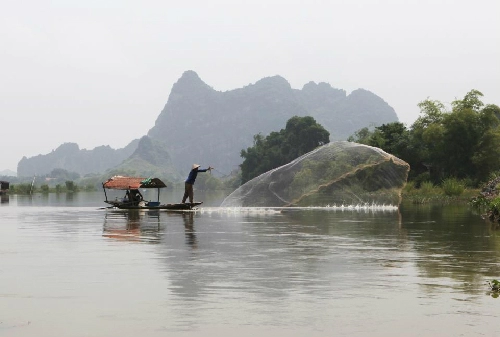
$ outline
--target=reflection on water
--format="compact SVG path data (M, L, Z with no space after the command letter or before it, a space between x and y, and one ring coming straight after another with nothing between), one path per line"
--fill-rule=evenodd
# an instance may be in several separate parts
M183 212L185 213L181 213L183 218L185 231L186 243L194 249L198 248L197 247L197 245L196 234L194 228L194 212Z
M484 284L485 279L498 278L500 274L499 254L500 250L500 232L493 229L489 223L481 220L478 214L463 206L457 205L451 205L444 207L433 205L423 205L419 207L411 207L407 212L403 207L402 211L404 220L402 229L409 233L414 249L419 253L414 262L421 275L430 279L451 278L455 282L454 287L472 294L483 294L484 288L478 286ZM436 291L431 286L427 285L425 290Z
M157 210L107 210L105 213L103 229L103 236L119 240L134 241L159 242L160 218L160 212Z
M485 281L500 277L500 233L465 206L404 205L398 210L383 209L347 210L317 209L240 209L205 207L196 212L126 211L83 206L93 202L75 194L71 205L66 196L15 200L0 209L2 220L0 228L0 296L4 305L0 315L0 336L80 336L82 331L91 336L250 336L254 335L271 336L415 336L498 335L498 299L492 297Z
M160 216L175 218L181 218L184 225L185 241L191 248L196 249L197 245L196 233L194 227L194 218L195 212L163 212L159 210L107 210L104 218L103 231L103 236L109 238L120 240L129 241L157 243L161 240L161 235L166 234L161 231L161 223Z

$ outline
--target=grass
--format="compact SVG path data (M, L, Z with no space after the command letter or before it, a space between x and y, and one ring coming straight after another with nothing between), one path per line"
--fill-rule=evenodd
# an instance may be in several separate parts
M478 189L470 189L465 187L465 184L458 180L450 178L443 181L441 185L437 186L429 182L423 182L418 189L413 182L408 182L402 192L403 201L410 202L414 204L441 203L456 203L469 202L471 198L478 195L479 191Z
M442 183L442 188L444 193L448 196L459 196L463 193L465 189L465 185L460 181L454 178L447 178L449 179L445 179Z

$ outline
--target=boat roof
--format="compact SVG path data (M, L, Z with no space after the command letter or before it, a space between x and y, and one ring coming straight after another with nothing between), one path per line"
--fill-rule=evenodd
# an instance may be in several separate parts
M129 189L150 188L162 188L167 187L164 182L157 178L132 177L122 176L114 176L103 183L103 188L125 190Z

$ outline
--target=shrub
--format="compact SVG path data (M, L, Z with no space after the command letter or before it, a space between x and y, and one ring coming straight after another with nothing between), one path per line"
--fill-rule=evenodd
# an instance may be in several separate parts
M433 183L429 181L424 181L426 182L422 182L420 186L420 192L424 194L430 194L434 191L434 187Z
M411 181L409 181L409 183L408 181L403 189L404 192L406 193L410 193L414 191L415 189L415 182Z
M10 187L10 191L13 193L20 194L30 194L35 188L32 189L31 183L21 183L19 184L13 185L13 183Z
M429 172L426 172L422 173L416 177L415 178L413 181L414 181L417 188L420 188L422 184L431 180L431 177Z
M72 181L66 181L65 183L66 187L66 190L69 192L76 192L78 189L77 185Z
M458 196L462 194L464 192L465 188L464 184L458 180L454 178L448 178L444 180L443 179L442 186L443 192L448 196Z

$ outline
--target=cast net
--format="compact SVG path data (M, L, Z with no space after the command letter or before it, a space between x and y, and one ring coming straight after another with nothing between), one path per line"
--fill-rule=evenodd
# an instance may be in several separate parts
M383 205L399 205L401 197L401 191L406 183L410 165L394 156L389 154L378 148L350 142L331 142L304 155L285 165L267 172L244 184L228 196L222 203L221 207L296 207L354 205L372 204Z

